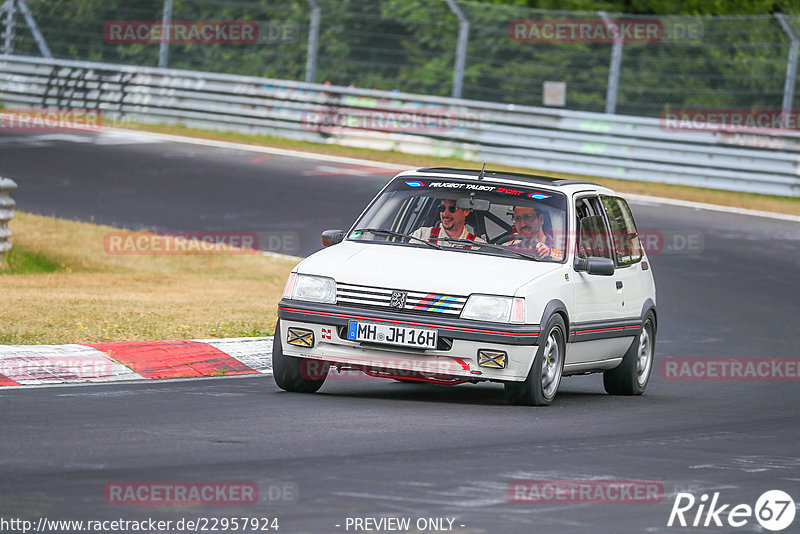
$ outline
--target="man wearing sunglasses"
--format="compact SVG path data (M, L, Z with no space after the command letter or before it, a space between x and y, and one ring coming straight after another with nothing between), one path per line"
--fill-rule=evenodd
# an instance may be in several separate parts
M417 238L422 239L445 246L462 246L444 241L440 241L440 239L466 239L472 241L483 242L485 241L468 232L465 225L465 220L471 211L467 209L456 208L456 200L445 199L440 200L439 212L440 222L436 225L432 227L422 227L414 231L411 235Z
M513 220L516 233L513 239L509 242L509 246L524 249L535 251L539 258L550 258L554 240L552 234L547 232L545 228L545 213L533 207L523 206L515 206L513 210Z

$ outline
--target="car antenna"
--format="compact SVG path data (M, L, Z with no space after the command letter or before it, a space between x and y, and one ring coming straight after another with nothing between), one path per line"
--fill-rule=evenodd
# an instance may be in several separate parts
M478 180L483 180L485 171L486 164L484 161L483 166L478 176Z

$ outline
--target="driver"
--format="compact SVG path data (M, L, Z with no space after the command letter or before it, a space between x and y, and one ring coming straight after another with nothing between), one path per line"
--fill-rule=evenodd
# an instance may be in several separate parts
M485 241L468 232L465 225L465 220L471 210L467 209L457 208L455 200L446 199L442 199L439 206L440 222L432 227L421 227L414 231L411 235L417 238L425 240L435 244L441 239L464 239L483 243ZM444 246L462 246L448 241L444 241L438 244Z
M513 212L513 221L517 232L507 246L523 249L534 250L539 258L545 258L550 256L554 242L553 235L544 230L545 213L533 207L525 206L515 206Z

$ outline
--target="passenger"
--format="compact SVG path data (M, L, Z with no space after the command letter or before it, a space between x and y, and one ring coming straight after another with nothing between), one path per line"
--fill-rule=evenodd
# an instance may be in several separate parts
M551 232L546 232L545 223L546 212L527 206L515 206L513 213L513 221L516 229L516 233L508 245L511 247L533 251L536 253L539 258L550 258L554 240Z
M457 208L455 200L446 199L442 199L439 206L440 222L432 227L422 227L414 231L411 235L417 238L445 246L461 246L459 245L445 241L439 242L440 239L462 239L479 242L485 242L484 240L468 232L465 224L465 220L471 210L467 209Z

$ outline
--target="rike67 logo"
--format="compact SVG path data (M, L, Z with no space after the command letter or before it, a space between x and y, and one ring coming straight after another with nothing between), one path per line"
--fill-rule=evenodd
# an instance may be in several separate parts
M790 495L780 490L770 490L762 494L756 501L754 507L744 503L734 505L719 503L720 492L715 492L710 499L708 494L704 494L698 499L690 493L678 493L668 520L667 526L696 527L729 527L738 528L746 526L754 520L764 529L775 532L782 531L788 528L794 520L796 511L794 501Z

